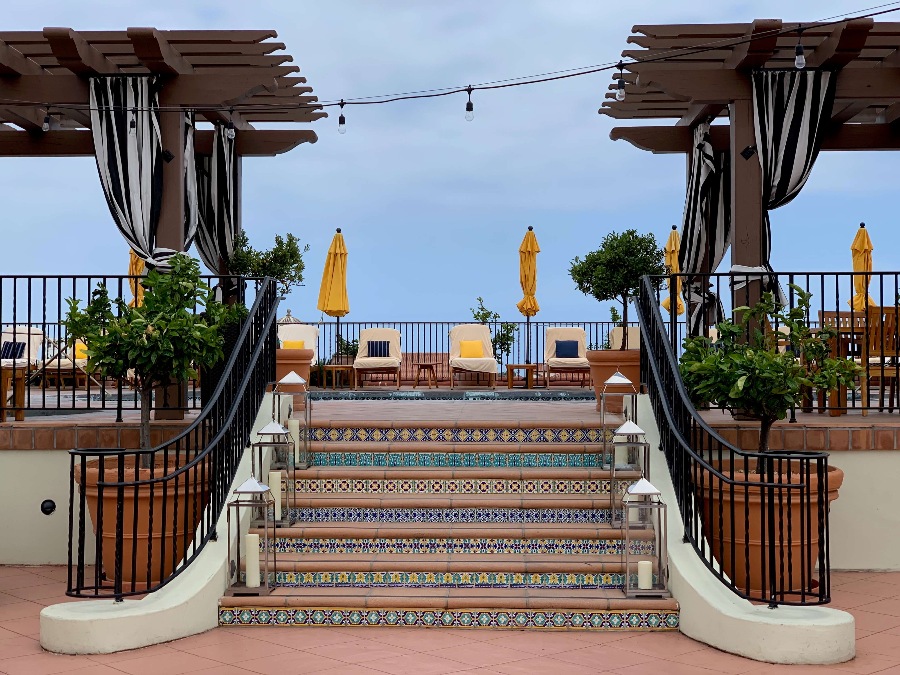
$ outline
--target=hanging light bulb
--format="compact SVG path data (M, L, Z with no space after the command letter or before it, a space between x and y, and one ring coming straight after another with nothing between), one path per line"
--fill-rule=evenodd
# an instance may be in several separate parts
M43 121L42 127L42 131L47 132L51 129L51 121L49 109L48 109Z
M229 113L230 117L225 127L225 137L232 141L235 137L235 128L233 120L234 111L230 108Z
M800 40L803 29L799 27L797 31L798 37L798 42L795 48L795 57L794 64L797 69L804 69L806 66L806 61L804 53L804 48Z
M136 108L132 108L132 115L129 126L129 135L135 135L137 126L136 119Z
M343 113L343 109L345 104L343 99L341 99L340 104L341 113L338 119L338 134L346 134L346 119Z
M475 116L474 111L474 107L471 98L472 93L473 89L471 85L469 85L466 90L469 98L465 110L465 117L466 121L473 121Z
M619 70L619 74L615 96L617 101L623 101L626 96L625 86L626 84L624 79L623 70L623 63L620 61L617 66Z

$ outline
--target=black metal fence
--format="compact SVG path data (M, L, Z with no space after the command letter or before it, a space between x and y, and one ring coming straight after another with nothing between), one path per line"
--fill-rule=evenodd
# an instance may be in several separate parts
M110 449L70 450L69 561L67 595L82 597L121 597L151 592L163 586L185 569L216 533L216 527L268 384L274 381L277 294L275 281L264 280L217 386L197 418L177 437L149 451Z
M764 454L745 452L727 443L703 420L690 401L680 376L669 323L660 312L659 296L646 276L637 306L641 331L641 372L648 389L684 527L684 538L714 575L739 596L771 604L822 604L830 601L829 532L829 475L827 453L778 451Z
M849 411L900 411L900 402L897 383L900 378L900 322L897 315L900 302L900 272L843 273L781 272L769 274L722 274L676 275L654 279L654 289L661 286L674 287L678 280L684 289L691 285L705 290L707 302L699 307L700 330L714 338L717 334L714 324L733 315L733 308L754 304L767 286L789 307L796 307L797 297L794 285L812 294L810 308L805 322L813 329L830 326L838 333L831 341L831 356L852 359L862 368L855 389L841 388L827 397L811 391L803 406L803 412L815 411L836 416ZM678 316L667 314L664 323L675 355L680 354L684 338L690 333L685 317L696 307L688 307L686 314ZM669 292L656 290L653 295L658 303ZM774 330L782 328L775 323Z
M69 336L62 323L68 310L68 298L75 298L84 308L94 288L104 284L113 302L120 299L127 303L133 301L134 285L141 277L103 275L77 276L0 276L0 348L4 342L16 346L20 350L4 354L0 366L2 372L0 418L12 413L20 420L28 410L33 413L48 411L116 410L120 421L122 411L141 407L139 394L129 381L103 378L99 372L89 371L83 343L70 344ZM238 289L238 301L246 304L254 301L259 284L257 279L240 280L228 277L207 276L203 280L213 286L222 285ZM153 407L201 409L200 385L195 381L188 384L186 400L167 400L168 389L162 390L163 396L154 397ZM203 312L203 307L197 307L194 312Z

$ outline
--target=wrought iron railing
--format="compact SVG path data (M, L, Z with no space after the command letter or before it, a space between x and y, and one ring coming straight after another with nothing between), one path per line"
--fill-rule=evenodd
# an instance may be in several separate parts
M275 325L278 300L275 281L264 280L218 383L198 417L181 434L149 451L113 449L83 449L70 451L69 564L67 595L82 597L122 597L155 591L179 575L200 553L207 542L216 536L216 527L268 384L274 380L275 351L277 346Z
M691 402L682 382L668 322L661 314L657 294L649 277L644 277L638 308L641 336L641 373L648 390L684 527L684 537L711 572L738 596L771 604L822 604L830 601L829 534L829 475L827 453L779 451L763 454L744 451L729 444L706 423Z
M11 383L12 394L0 407L0 416L14 416L20 420L25 414L68 413L96 410L116 410L118 421L122 421L122 410L139 410L140 395L129 381L102 377L99 372L89 371L82 345L71 345L63 321L68 309L67 299L76 298L84 306L97 286L105 284L112 302L120 299L127 303L133 300L134 285L141 277L108 275L51 276L0 276L0 343L20 343L20 357L4 360L0 366ZM177 388L163 388L154 399L152 408L199 410L203 404L200 385L194 380L188 384L183 401ZM231 277L205 276L203 280L213 286L221 285L237 289L237 302L253 303L259 283L259 279L244 279L242 284ZM194 310L201 313L204 307L198 306Z

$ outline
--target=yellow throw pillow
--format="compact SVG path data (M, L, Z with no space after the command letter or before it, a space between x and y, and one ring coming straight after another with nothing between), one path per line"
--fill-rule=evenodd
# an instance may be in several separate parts
M460 358L484 358L483 348L483 343L479 340L468 341L464 340L460 342Z
M75 358L79 360L88 358L87 350L87 346L83 343L77 342L75 345Z
M283 349L305 349L305 340L286 340L282 342Z

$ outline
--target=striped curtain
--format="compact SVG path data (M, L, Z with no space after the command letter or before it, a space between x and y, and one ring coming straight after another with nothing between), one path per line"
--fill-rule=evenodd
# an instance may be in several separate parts
M198 229L199 210L197 176L195 149L195 113L189 110L184 112L184 193L185 203L184 207L185 221L184 225L185 241L184 250L188 251L196 236Z
M709 123L700 123L694 130L694 141L684 210L679 263L682 274L715 272L731 243L732 232L731 211L730 160L728 152L714 151L709 136ZM683 291L688 307L688 328L691 335L701 335L705 327L720 322L725 316L718 297L705 278L687 278Z
M237 176L237 165L233 139L228 138L222 125L216 123L212 156L198 157L196 175L198 202L198 223L196 243L201 260L212 273L219 273L222 261L227 264L234 249L234 237L239 228L236 190Z
M162 153L158 99L159 83L156 77L130 76L126 77L99 77L90 79L90 108L92 132L99 175L112 217L131 248L150 266L165 268L167 259L176 251L155 246L162 200Z
M836 74L827 70L757 70L752 73L752 87L756 143L762 170L762 200L767 210L762 235L762 247L763 267L757 271L772 273L764 277L766 290L776 291L780 296L782 303L786 302L770 264L771 248L771 226L768 212L790 202L805 185L821 147L823 132L831 117L836 79Z

